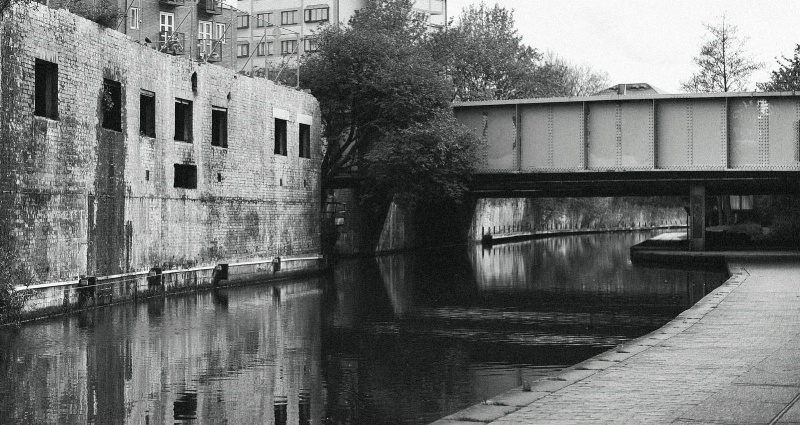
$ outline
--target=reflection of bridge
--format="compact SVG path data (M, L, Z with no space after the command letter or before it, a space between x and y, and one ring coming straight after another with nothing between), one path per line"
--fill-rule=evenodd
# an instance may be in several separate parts
M793 93L722 93L718 94L605 96L461 103L454 106L456 118L486 141L485 157L474 176L474 192L479 196L600 196L623 195L691 195L693 247L702 248L704 239L705 195L711 194L797 193L800 180L800 96Z

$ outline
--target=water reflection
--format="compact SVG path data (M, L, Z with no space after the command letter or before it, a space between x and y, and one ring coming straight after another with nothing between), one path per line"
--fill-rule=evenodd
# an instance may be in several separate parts
M0 423L155 423L363 424L426 423L577 362L659 327L721 282L722 276L711 272L637 267L628 262L628 247L649 235L643 234L602 234L546 239L485 249L473 247L345 261L326 278L170 297L87 311L71 316L26 324L19 331L0 330Z
M318 281L305 281L274 288L246 287L229 291L180 296L87 311L69 317L27 324L18 331L3 330L0 363L0 423L167 423L180 422L281 424L286 423L320 423L324 413L321 374L320 303L322 292Z

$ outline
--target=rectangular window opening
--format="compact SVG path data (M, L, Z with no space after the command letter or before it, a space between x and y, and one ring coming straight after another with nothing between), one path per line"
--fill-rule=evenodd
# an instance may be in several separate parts
M289 25L296 24L297 22L297 10L294 10L290 11L285 11L281 12L281 25Z
M227 143L228 137L227 110L226 108L212 107L212 138L211 142L212 146L216 146L224 148L228 147Z
M250 27L249 26L249 20L250 16L245 14L237 16L237 28L241 29Z
M304 22L320 22L329 20L329 7L323 7L321 8L312 8L304 10Z
M238 50L237 51L237 57L248 57L249 55L249 44L247 43L241 43L237 45Z
M284 40L282 41L281 42L281 51L282 55L289 55L295 53L295 51L297 47L297 40Z
M192 102L187 100L176 98L175 103L175 129L174 140L192 143Z
M103 92L101 102L103 116L102 127L106 129L117 131L121 131L122 115L121 98L122 100L121 83L108 79L103 79Z
M275 118L275 125L274 154L286 156L287 154L287 122L286 120Z
M35 88L34 111L35 115L54 119L58 119L58 65L44 60L36 59L35 64Z
M174 164L174 188L197 189L197 166L190 164Z
M140 94L140 134L152 138L156 137L155 118L156 103L155 100L155 94L146 90L142 90Z
M140 21L140 12L139 8L133 7L130 8L129 19L129 25L130 29L139 29Z
M302 124L302 122L299 126L299 157L304 158L311 158L310 144L311 136L311 126L307 124Z

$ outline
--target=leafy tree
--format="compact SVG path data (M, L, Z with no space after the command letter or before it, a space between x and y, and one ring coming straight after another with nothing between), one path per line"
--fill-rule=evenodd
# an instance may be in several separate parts
M781 60L776 60L779 66L777 70L771 71L770 82L760 83L757 84L758 89L764 91L787 91L800 90L800 43L795 48L793 58L788 58L784 55Z
M535 78L537 82L538 95L549 97L574 96L587 96L592 95L608 87L608 74L604 72L597 72L587 66L580 66L572 64L552 52L548 52L545 56L542 64L538 67Z
M363 158L375 144L381 143L385 137L396 134L402 130L427 121L448 109L451 91L426 45L427 26L423 18L413 11L411 0L382 0L371 2L349 21L348 26L327 26L318 33L318 52L304 58L301 75L301 86L310 90L320 103L324 128L323 135L327 143L322 166L323 187L327 187L331 180L345 170L363 172L363 167L376 164L363 162Z
M700 55L692 59L699 68L688 80L681 82L681 90L688 92L718 92L743 91L747 89L749 76L755 71L761 68L763 64L753 61L745 52L745 47L748 37L739 38L737 27L727 22L724 14L720 25L716 26L704 24L710 34L711 38L701 46Z
M397 204L412 210L422 205L440 204L449 201L462 199L468 188L468 177L478 153L479 145L474 135L456 121L452 114L443 111L436 117L427 122L415 124L396 133L389 134L366 155L368 169L366 182L370 185L370 193L376 194L383 199L393 199Z
M433 35L431 42L435 55L452 81L454 87L453 100L465 101L507 99L534 97L537 93L537 82L534 78L540 54L533 48L525 45L515 27L513 12L499 6L488 7L482 3L477 6L472 5L463 11L457 23Z

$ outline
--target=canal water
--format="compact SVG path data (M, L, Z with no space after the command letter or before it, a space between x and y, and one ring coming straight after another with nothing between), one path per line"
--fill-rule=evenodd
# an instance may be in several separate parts
M721 283L726 277L714 270L686 270L630 264L629 247L652 236L652 231L556 237L492 247L462 247L342 262L326 277L159 298L23 324L19 330L0 329L0 423L110 423L423 424L567 367L660 327Z

